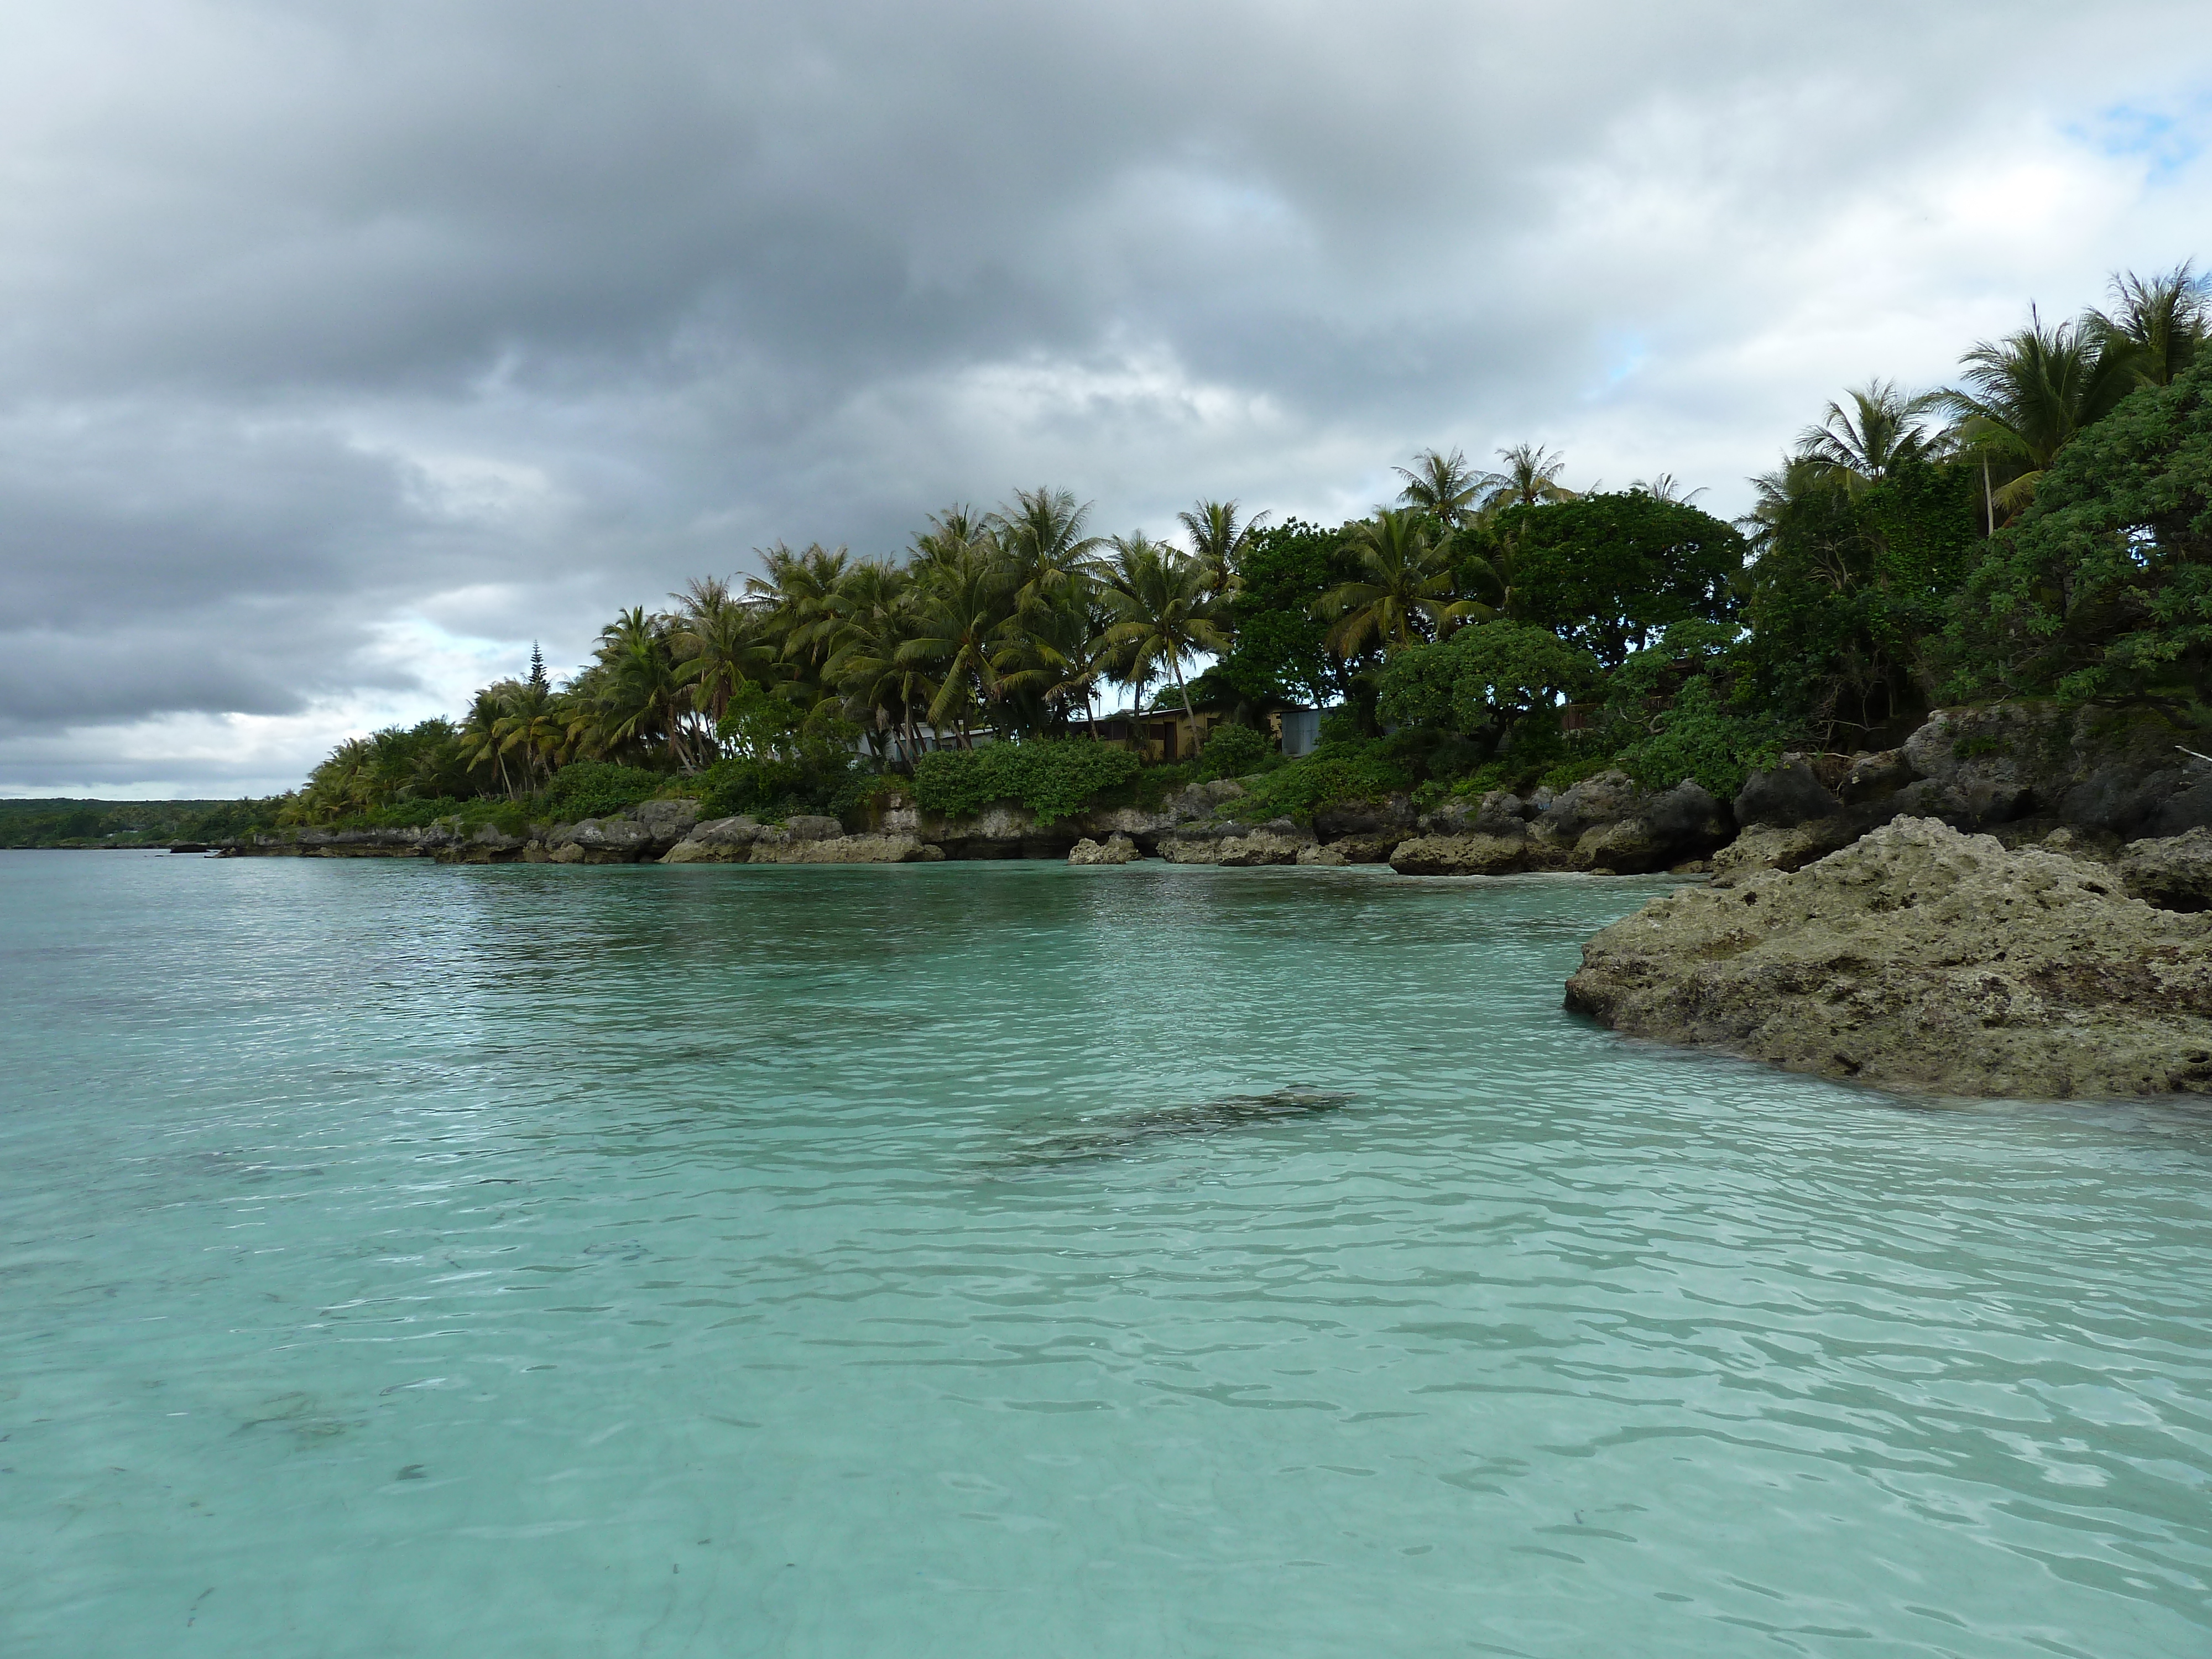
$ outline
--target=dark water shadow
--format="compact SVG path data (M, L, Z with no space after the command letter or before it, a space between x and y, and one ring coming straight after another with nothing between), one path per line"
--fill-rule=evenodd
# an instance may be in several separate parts
M1060 1128L1030 1139L988 1161L988 1171L1003 1176L1135 1156L1164 1144L1231 1133L1271 1124L1302 1121L1341 1110L1356 1098L1350 1093L1291 1085L1264 1094L1229 1096L1209 1101L1093 1120L1075 1129Z

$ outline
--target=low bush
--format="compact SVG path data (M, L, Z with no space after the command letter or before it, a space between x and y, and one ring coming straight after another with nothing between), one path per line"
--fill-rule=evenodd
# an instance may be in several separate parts
M1684 684L1668 711L1656 717L1657 730L1622 747L1615 762L1640 787L1665 790L1691 777L1719 799L1729 800L1740 792L1749 772L1777 764L1790 733L1784 724L1771 717L1741 715L1724 704L1710 679L1698 677Z
M1310 817L1318 806L1334 801L1373 801L1409 791L1422 780L1422 768L1408 763L1407 747L1394 738L1325 742L1310 754L1263 776L1253 786L1246 804L1239 803L1240 815Z
M1140 764L1134 753L1084 738L994 744L974 750L943 750L921 756L915 772L915 799L924 811L949 817L972 816L995 802L1015 802L1032 811L1039 823L1049 823L1079 812L1109 792L1130 786L1138 777Z
M1260 771L1278 757L1278 750L1267 734L1241 724L1218 727L1205 742L1194 770L1199 780L1246 776Z
M556 821L570 822L617 814L661 793L670 780L660 773L606 763L578 761L556 771L538 801L543 815Z

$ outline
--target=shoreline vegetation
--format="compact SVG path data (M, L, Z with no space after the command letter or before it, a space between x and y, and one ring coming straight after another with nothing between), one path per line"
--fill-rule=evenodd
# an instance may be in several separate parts
M1005 803L1048 823L1116 807L1148 811L1194 786L1237 777L1261 822L1402 799L1418 818L1504 791L1533 801L1615 773L1640 792L1693 785L1723 803L1784 757L1883 753L1942 708L2027 701L2165 720L2183 740L2212 723L2212 363L2207 283L2185 265L2157 276L2116 276L2106 307L1973 345L1959 386L1913 396L1878 380L1832 403L1759 487L1753 512L1724 523L1666 475L1615 490L1570 489L1560 458L1528 446L1500 452L1495 472L1432 449L1402 468L1397 501L1334 528L1203 501L1180 516L1182 543L1099 534L1068 491L1025 489L989 514L955 506L933 515L901 558L871 560L816 545L763 549L760 576L692 581L665 611L632 607L604 628L592 661L556 685L534 648L528 674L483 688L463 714L346 740L293 793L257 803L5 803L0 845L244 843L274 834L448 829L524 840L532 827L606 817L658 799L696 801L700 818L823 817L866 829L904 809L951 817ZM1304 719L1319 727L1310 751L1280 737Z

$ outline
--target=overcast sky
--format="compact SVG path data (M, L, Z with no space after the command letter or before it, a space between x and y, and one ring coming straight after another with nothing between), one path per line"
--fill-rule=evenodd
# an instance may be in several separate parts
M894 554L928 510L1047 483L1096 501L1098 528L1164 530L1198 495L1335 521L1392 494L1391 468L1419 447L1552 444L1577 486L1674 473L1723 514L1827 399L1875 374L1938 385L1972 340L2099 300L2110 271L2212 258L2212 32L2197 4L1175 4L395 3L356 5L76 0L0 15L0 793L223 796L289 787L341 736L460 707L473 686L520 668L534 636L564 672L617 605L654 602L692 574L744 572L774 538Z

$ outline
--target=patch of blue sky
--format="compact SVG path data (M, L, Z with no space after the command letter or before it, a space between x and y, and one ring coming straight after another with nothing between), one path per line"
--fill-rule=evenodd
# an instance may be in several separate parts
M1614 394L1644 367L1651 356L1648 343L1640 332L1609 331L1601 341L1602 364L1597 382L1585 389L1583 397L1585 402L1599 402Z
M2145 163L2147 181L2156 184L2169 182L2196 161L2204 150L2208 129L2212 129L2212 91L2204 91L2164 108L2130 101L2108 106L2087 122L2069 124L2063 130L2069 137L2107 156L2140 159Z

